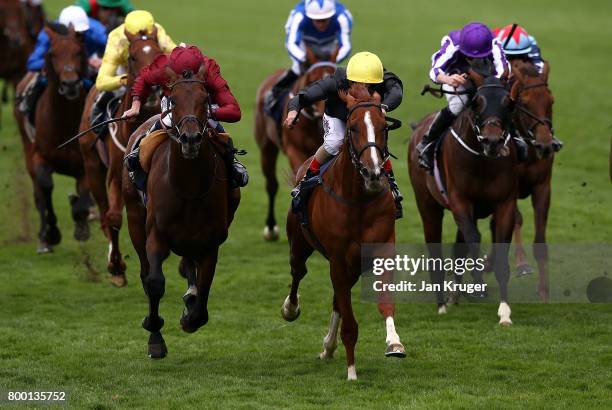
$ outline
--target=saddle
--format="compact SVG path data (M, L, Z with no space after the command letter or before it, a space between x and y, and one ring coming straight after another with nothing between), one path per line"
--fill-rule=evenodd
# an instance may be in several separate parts
M292 212L297 216L302 226L306 227L309 225L308 214L308 203L311 191L318 185L321 185L323 181L322 177L336 160L337 156L336 156L324 164L321 168L319 174L300 182L300 193L292 198L291 207Z
M264 104L264 113L273 119L276 123L280 123L282 119L285 102L288 98L291 91L291 87L288 87L281 92L278 97L275 104L272 105L268 104Z

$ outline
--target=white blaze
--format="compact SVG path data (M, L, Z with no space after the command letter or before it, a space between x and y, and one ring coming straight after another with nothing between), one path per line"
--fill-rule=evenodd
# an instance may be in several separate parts
M375 132L373 124L371 120L371 115L369 111L365 113L364 122L366 126L367 132L367 138L369 143L375 143L376 141L375 136ZM375 147L370 147L372 159L375 165L381 164L380 162L377 150Z
M142 50L145 54L149 54L150 53L152 49L151 46L147 45L145 46L144 46Z

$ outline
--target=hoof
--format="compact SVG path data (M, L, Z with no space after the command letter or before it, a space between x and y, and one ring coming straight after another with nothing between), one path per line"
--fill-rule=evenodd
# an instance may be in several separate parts
M333 355L334 353L335 352L331 351L324 350L323 352L319 353L319 359L322 360L329 360L333 359Z
M517 267L516 277L521 277L534 273L534 269L528 264L526 263L518 266Z
M187 311L185 308L181 317L180 322L182 330L188 333L193 333L203 326L207 324L208 320L208 312L200 313L199 317L194 318L194 314Z
M447 305L445 304L443 304L438 307L438 314L441 315L447 314Z
M404 346L400 343L390 344L386 349L385 354L386 357L390 357L405 358L406 354Z
M53 247L50 245L46 243L42 242L40 242L37 248L37 253L39 254L43 254L52 253L53 251Z
M48 227L44 235L44 240L47 244L52 246L57 245L60 243L62 238L61 233L58 227L56 227L58 226Z
M167 353L167 348L164 340L160 332L155 332L150 335L148 345L148 357L152 359L161 359L166 357Z
M93 206L89 208L89 211L87 219L90 222L95 221L100 219L100 215L97 206Z
M127 280L125 274L120 274L116 275L112 275L110 279L111 284L116 287L119 288L123 287L127 285Z
M279 230L277 225L274 225L274 226L271 230L270 227L266 226L263 231L263 236L264 240L269 241L277 241L279 238Z
M87 221L78 221L80 222L75 222L74 239L81 242L86 241L88 240L90 236L90 232L89 225Z
M111 275L116 276L125 276L126 266L125 262L122 259L118 262L114 261L110 261L107 265L107 270Z
M512 321L510 317L511 315L511 310L509 305L505 302L501 302L498 309L498 315L500 318L499 324L505 326L507 326L512 325Z
M300 316L299 295L298 298L298 305L292 305L288 295L285 300L281 309L281 313L283 318L287 321L291 322L296 320Z
M350 365L347 369L347 381L350 381L357 380L356 370L354 365Z

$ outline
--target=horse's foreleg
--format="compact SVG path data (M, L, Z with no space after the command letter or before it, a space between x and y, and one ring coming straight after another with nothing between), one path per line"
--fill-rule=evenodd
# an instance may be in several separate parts
M284 319L288 321L294 321L299 317L300 313L299 298L298 291L300 282L307 273L306 261L314 250L305 238L298 220L293 214L290 214L287 220L287 233L290 245L290 264L292 280L290 293L286 298L281 309L281 313Z
M495 275L500 288L500 304L498 309L499 323L503 325L510 325L512 322L510 317L511 311L508 301L509 264L508 259L509 248L512 237L516 208L516 201L514 198L498 205L494 211L495 225L495 236L494 240L496 249L496 254L494 262Z
M214 249L207 250L200 259L197 264L196 292L197 292L192 308L182 315L180 322L183 330L188 333L193 333L208 322L209 317L207 307L208 299L210 290L214 276L218 257L218 247L213 247ZM188 282L190 273L186 272L188 276Z
M551 194L550 181L536 187L532 194L532 204L534 209L535 229L535 236L533 248L534 255L538 265L539 277L539 287L538 289L540 296L544 302L548 302L549 298L548 271L548 249L546 241L546 232L548 213L550 205L550 198Z
M70 196L71 215L75 224L74 237L76 241L86 241L89 237L89 225L88 221L90 201L90 191L89 191L85 175L79 176L76 181L77 196Z
M278 189L278 181L276 175L276 166L279 150L277 146L267 138L266 140L261 148L260 154L262 171L266 180L266 189L268 197L268 209L266 221L266 225L263 232L264 239L267 241L276 241L279 237L279 232L275 216L275 199Z
M436 258L438 259L442 257L442 249L441 245L442 239L442 226L444 213L443 208L438 205L432 197L427 197L431 199L424 201L416 201L422 221L424 230L424 237L430 258ZM439 314L443 314L447 313L446 299L443 290L444 273L442 269L437 269L434 267L430 272L430 280L432 284L438 284L436 292L436 300Z
M52 170L39 158L35 158L34 162L35 182L40 196L37 201L37 207L40 207L39 210L44 210L44 215L41 211L41 225L40 238L41 242L38 250L44 250L40 247L46 245L47 251L52 250L52 246L59 244L61 241L61 234L57 226L57 217L54 211L52 200L52 194L54 186L52 176Z
M398 357L402 358L406 356L405 349L395 328L394 318L395 310L395 302L393 296L390 292L384 291L379 294L377 307L380 313L385 320L386 330L386 345L385 356L390 357ZM389 284L393 283L393 271L385 271L381 278L384 284ZM394 257L391 255L385 255L388 257Z
M336 299L334 296L332 303L332 311L327 333L323 340L323 351L319 355L321 360L329 359L333 358L333 355L337 347L337 336L341 318L338 307L337 306Z
M522 233L523 217L517 205L515 217L514 233L515 253L516 260L517 276L523 276L529 274L533 272L533 270L526 259L526 254L522 237Z
M358 325L354 316L352 308L351 295L351 288L358 279L358 275L352 277L343 264L336 261L332 256L331 263L331 277L334 290L334 295L342 318L341 329L341 337L346 350L347 370L347 380L357 380L355 364L355 348L358 337Z
M155 227L152 227L146 240L146 252L149 265L149 271L143 283L149 302L149 310L148 314L143 321L143 327L151 333L148 345L148 353L150 358L162 358L166 356L167 350L165 343L160 331L164 324L164 320L159 314L159 303L165 292L165 279L162 268L163 261L167 258L169 252L168 248L159 236Z
M109 206L105 216L106 221L110 235L109 264L108 269L112 276L111 281L114 285L119 287L124 286L127 282L125 275L125 263L122 258L119 246L119 235L122 224L122 216L124 203L122 191L121 177L122 173L121 164L117 164L117 159L111 161L111 168L108 173L108 202Z
M194 260L183 257L180 262L179 269L180 274L187 279L188 284L188 288L183 296L183 300L185 305L185 309L183 313L184 317L194 310L197 300L198 293L197 282L197 267Z

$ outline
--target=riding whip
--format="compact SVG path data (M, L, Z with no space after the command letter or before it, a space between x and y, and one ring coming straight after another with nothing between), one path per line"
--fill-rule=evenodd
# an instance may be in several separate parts
M61 149L63 148L74 141L78 139L87 133L95 129L108 124L121 121L130 119L132 117L120 117L118 118L113 118L102 122L79 133L73 137L58 146L57 149Z

